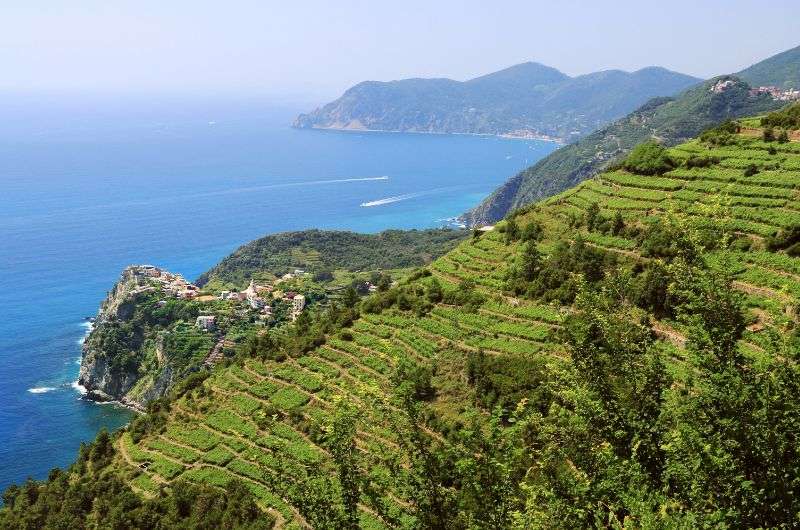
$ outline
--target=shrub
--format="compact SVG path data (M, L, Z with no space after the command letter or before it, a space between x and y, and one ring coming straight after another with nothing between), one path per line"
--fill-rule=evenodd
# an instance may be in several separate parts
M537 241L542 238L543 232L542 226L537 221L532 221L526 225L522 232L521 237L522 241Z
M766 243L767 250L776 251L789 248L794 246L798 243L800 243L800 226L795 226L788 229L780 231L777 235L767 238Z
M713 156L703 156L691 155L684 163L687 168L704 168L721 163L719 157Z
M775 141L775 136L774 131L772 127L768 127L764 129L762 134L762 138L764 142L770 142Z
M635 147L621 165L628 171L636 174L645 175L660 175L674 168L675 164L668 155L666 149L654 141L649 141Z
M761 119L761 123L762 127L780 127L786 129L795 129L800 128L800 103L796 103L785 108L779 111L773 112Z
M745 168L744 172L744 176L746 177L750 177L755 175L759 172L758 167L754 164L750 164Z
M729 119L718 126L707 130L702 133L700 137L701 141L712 145L721 146L727 145L735 143L735 136L740 130L740 126Z

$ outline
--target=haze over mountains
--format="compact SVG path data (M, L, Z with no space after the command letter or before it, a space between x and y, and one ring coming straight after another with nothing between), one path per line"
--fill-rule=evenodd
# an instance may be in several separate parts
M648 67L631 73L618 70L607 70L579 76L571 77L554 68L533 62L527 62L463 82L449 79L409 79L387 82L365 81L347 90L339 99L309 113L300 115L294 123L295 127L442 133L498 134L527 137L549 137L570 142L631 111L652 97L674 94L698 82L697 78L657 67Z

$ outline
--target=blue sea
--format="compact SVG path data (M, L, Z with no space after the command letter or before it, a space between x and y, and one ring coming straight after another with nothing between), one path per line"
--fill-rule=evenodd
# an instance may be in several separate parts
M101 427L116 428L130 421L131 413L113 405L100 405L85 401L73 383L77 377L81 341L87 331L85 317L92 315L124 267L133 263L151 263L194 279L240 245L268 233L314 227L374 232L389 228L438 227L475 204L511 175L554 150L553 143L473 136L295 130L288 126L295 115L313 106L250 98L92 97L5 94L0 121L0 389L0 489L31 476L42 479L52 467L68 465L75 458L80 441L92 440Z

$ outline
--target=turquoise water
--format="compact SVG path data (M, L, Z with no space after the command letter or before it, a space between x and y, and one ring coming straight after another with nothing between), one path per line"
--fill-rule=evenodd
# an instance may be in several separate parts
M156 104L140 100L84 99L63 106L57 98L15 98L0 111L0 182L3 198L0 216L0 389L0 489L31 476L43 479L51 467L66 465L74 459L80 441L90 440L103 425L112 429L129 421L130 413L111 405L98 405L83 400L71 383L76 379L85 317L93 314L122 269L130 263L152 263L194 278L243 243L271 232L317 227L363 231L438 226L472 206L513 173L554 150L552 143L469 136L331 132L289 129L288 122L307 106L276 105L261 101L166 101Z

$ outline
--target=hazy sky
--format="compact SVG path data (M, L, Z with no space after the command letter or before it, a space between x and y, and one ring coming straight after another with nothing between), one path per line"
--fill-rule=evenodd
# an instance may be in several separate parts
M216 0L0 0L0 88L17 91L50 90L233 93L327 98L335 96L349 86L363 79L388 80L414 76L465 79L528 60L543 62L572 75L608 68L631 70L654 64L702 77L735 71L768 56L800 44L800 0L777 0L543 1L411 0L381 1L329 0Z

